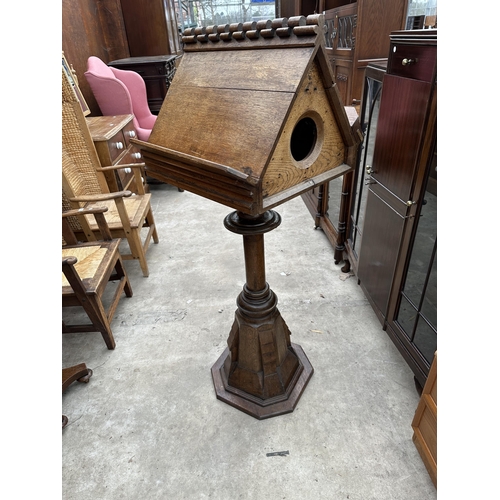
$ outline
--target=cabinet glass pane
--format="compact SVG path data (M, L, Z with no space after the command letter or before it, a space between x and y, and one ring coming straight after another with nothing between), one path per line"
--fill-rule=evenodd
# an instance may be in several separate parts
M396 321L411 342L421 353L430 364L437 346L437 165L437 154L434 153L420 212L418 218L416 231L410 257L406 279L401 293L399 309L396 314Z
M342 194L343 176L338 177L329 182L328 194L329 198L327 216L337 231L340 213L340 206Z
M409 297L412 302L419 304L423 293L429 270L433 264L433 254L435 247L437 232L437 196L427 191L426 191L421 212L419 217L418 226L413 246L411 258L404 289L404 293Z
M422 313L430 324L437 330L437 251L433 263L426 291L422 305Z
M433 359L434 354L437 348L437 336L436 331L427 324L421 316L418 321L414 339L414 344L420 352L430 365Z
M401 328L409 339L411 341L416 321L418 317L418 311L417 307L413 304L411 304L405 296L402 296L398 313L398 323Z
M361 125L364 136L364 140L360 150L360 158L358 166L357 179L355 189L351 228L350 232L351 246L355 253L359 255L359 248L361 247L362 231L364 221L367 192L368 191L365 187L366 177L366 168L372 164L373 155L379 111L382 82L370 78L366 78L365 83L363 100L364 104L361 119Z

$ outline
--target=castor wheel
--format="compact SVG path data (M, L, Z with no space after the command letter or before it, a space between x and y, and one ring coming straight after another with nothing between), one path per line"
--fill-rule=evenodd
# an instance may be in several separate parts
M63 428L68 424L68 420L67 416L63 415L62 416L62 428Z

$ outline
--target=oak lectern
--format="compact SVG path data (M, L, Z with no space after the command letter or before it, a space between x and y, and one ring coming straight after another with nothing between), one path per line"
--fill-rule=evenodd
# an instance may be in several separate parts
M264 256L264 234L280 225L280 216L272 208L320 184L351 171L355 164L357 149L361 141L358 122L351 123L341 102L324 49L324 19L322 14L216 26L189 28L183 33L184 54L162 106L148 142L132 140L140 147L149 176L223 204L234 209L223 221L227 230L243 235L246 282L238 298L234 322L229 334L227 347L212 367L212 376L217 398L260 420L293 411L314 370L302 348L290 341L290 332L277 307L277 297L266 282Z

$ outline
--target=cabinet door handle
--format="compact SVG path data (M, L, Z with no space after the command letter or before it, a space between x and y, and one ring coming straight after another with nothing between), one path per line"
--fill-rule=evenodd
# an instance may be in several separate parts
M413 59L404 58L402 61L402 65L405 66L413 64L415 64L419 61L418 60L417 58Z
M120 150L123 149L123 143L121 142L116 142L115 145L116 149Z
M127 132L127 133L130 138L135 138L136 136L136 132L132 130L130 131Z

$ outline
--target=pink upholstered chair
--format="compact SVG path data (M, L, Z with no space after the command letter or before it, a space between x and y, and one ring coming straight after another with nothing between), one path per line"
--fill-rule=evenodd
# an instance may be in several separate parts
M108 116L128 114L134 114L134 124L139 140L147 141L157 117L151 113L147 100L146 87L144 81L140 75L133 71L127 71L109 67L97 57L93 56L88 58L85 76L103 115Z

